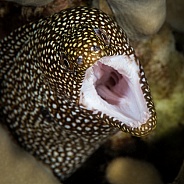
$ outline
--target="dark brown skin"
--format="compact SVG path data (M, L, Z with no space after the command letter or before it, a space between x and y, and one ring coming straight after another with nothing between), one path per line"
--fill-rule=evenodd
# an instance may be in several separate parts
M146 134L152 130L156 124L156 116L147 81L140 81L150 114L149 120L139 128L133 128L126 125L122 125L116 120L106 115L101 116L101 112L94 114L91 111L81 107L78 102L81 85L87 68L94 64L96 60L104 56L119 55L123 54L127 55L134 54L134 50L129 45L126 36L121 28L110 18L105 14L97 9L93 9L78 7L79 8L65 10L50 17L42 19L35 23L31 23L16 30L0 42L0 84L1 94L0 106L2 110L3 120L22 147L41 160L50 166L56 176L63 180L74 172L86 159L91 154L111 135L120 130L139 136ZM143 69L140 67L141 78L145 78Z

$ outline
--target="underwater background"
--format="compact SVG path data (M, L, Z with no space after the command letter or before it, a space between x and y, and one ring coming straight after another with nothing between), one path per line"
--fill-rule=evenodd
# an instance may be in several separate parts
M67 8L83 5L97 7L116 19L127 34L145 70L152 93L156 108L158 121L156 129L146 137L136 138L124 133L118 133L111 138L103 145L88 159L84 165L63 183L70 184L78 183L99 184L139 184L163 184L180 184L184 183L184 166L183 162L184 158L184 2L180 0L147 1L141 0L137 4L133 1L124 0L120 1L106 1L59 0L51 1L27 0L23 1L15 0L15 2L0 1L0 40L18 27L26 23L54 13ZM60 183L47 168L34 158L16 145L7 131L2 127L0 127L0 183L4 184L15 183L13 184L46 183Z

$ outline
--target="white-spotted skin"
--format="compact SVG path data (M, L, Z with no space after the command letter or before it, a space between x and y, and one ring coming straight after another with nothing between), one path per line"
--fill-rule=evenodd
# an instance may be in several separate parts
M96 60L104 56L123 54L129 55L134 54L134 50L129 44L127 39L122 29L114 21L101 11L84 7L65 10L52 16L24 26L14 31L0 42L0 106L3 120L8 126L14 136L23 147L45 163L49 165L57 177L63 180L76 170L86 159L95 150L106 140L109 135L114 134L117 130L115 127L138 136L145 134L155 127L155 112L148 85L143 70L140 65L140 71L141 79L140 84L144 93L149 111L152 115L148 123L144 124L140 129L133 129L101 113L93 114L93 112L81 107L78 102L80 90L86 69L90 67Z

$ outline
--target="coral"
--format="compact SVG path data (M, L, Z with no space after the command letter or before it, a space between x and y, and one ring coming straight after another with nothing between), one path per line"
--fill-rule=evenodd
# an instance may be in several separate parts
M121 158L117 158L110 163L107 168L106 175L107 180L112 184L162 184L161 178L160 177L156 169L150 164L143 161L141 161L129 158L125 158L119 157Z
M183 115L184 109L184 87L183 83L184 77L184 56L176 50L175 45L175 40L173 35L169 27L165 25L159 32L150 38L139 43L137 47L136 46L136 51L140 58L144 67L151 88L152 94L154 98L158 118L158 122L155 136L158 138L159 137L168 130L173 128L179 126L180 123L184 123L183 121L184 113Z
M60 183L53 175L50 170L39 162L33 157L29 154L23 150L11 140L10 135L8 135L7 131L4 130L2 126L0 126L0 133L1 137L0 142L0 153L1 157L0 162L0 183L3 184L12 184L10 183L17 184L44 184L60 184Z
M113 13L113 14L120 26L124 29L127 34L129 38L138 40L143 37L151 35L157 32L161 27L165 20L166 12L166 7L165 0L148 0L150 1L144 0L134 1L128 0L130 1L124 0L107 0L109 7L109 8L103 6L103 5L105 1L101 0L99 0L99 8L108 13L109 13L109 9L110 7ZM97 6L96 0L95 2L95 6Z

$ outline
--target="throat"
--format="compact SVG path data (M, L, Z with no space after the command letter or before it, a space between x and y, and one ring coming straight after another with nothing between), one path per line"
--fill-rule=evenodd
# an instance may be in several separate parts
M93 68L95 76L97 72L101 73L102 75L98 79L99 75L97 76L96 77L95 90L96 88L97 93L103 100L112 105L118 105L121 103L121 99L126 96L128 85L124 76L114 69L113 68L101 63L102 64L98 63L100 64L97 66L96 64ZM102 66L98 67L100 65Z

